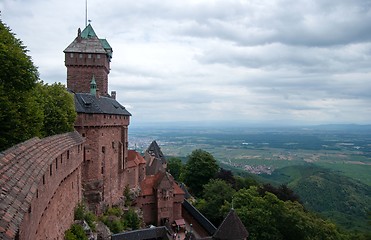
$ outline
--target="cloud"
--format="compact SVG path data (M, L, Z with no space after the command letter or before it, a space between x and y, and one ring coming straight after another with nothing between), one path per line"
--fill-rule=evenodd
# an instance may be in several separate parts
M104 1L89 1L88 15L98 36L107 39L113 48L109 89L117 91L118 100L132 112L134 122L189 121L267 122L304 123L329 123L333 122L370 123L371 115L370 107L371 77L371 4L368 0L338 1L323 0L307 1L278 0L224 1L220 0L160 1L156 0L120 1L108 0ZM78 27L84 27L85 17L85 1L2 0L0 4L3 21L9 25L28 48L43 80L49 82L61 81L65 83L66 74L63 51L76 37Z

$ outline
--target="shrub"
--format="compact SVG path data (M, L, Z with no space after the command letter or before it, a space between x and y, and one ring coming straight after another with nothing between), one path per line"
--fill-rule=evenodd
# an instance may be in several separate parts
M96 220L96 216L91 212L87 209L85 207L81 202L75 209L74 215L74 219L77 220L85 220L91 229L91 230L95 232L96 230L95 222Z
M83 227L77 224L73 224L70 229L68 229L65 233L65 240L88 240L87 236L85 234Z

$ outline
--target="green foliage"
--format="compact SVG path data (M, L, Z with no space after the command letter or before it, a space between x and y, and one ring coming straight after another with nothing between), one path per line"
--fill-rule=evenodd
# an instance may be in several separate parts
M126 185L124 191L123 196L124 194L125 200L124 204L127 208L128 207L132 205L133 196L130 194L130 190L129 185Z
M253 240L258 239L292 240L301 239L305 240L314 239L335 239L333 240L349 239L349 236L343 234L337 229L335 224L324 220L313 214L305 211L302 205L297 202L285 201L280 200L273 194L268 192L263 196L260 195L256 187L251 187L248 189L243 189L237 192L234 196L234 206L241 220L247 228L250 234L249 239Z
M41 135L42 121L42 110L38 105L31 91L34 89L39 76L36 68L33 64L29 55L28 57L26 48L20 40L16 38L9 28L0 21L0 104L1 108L0 113L0 151L4 150L15 144L26 140L32 137Z
M88 240L88 239L84 231L83 227L77 224L73 224L70 229L68 229L65 233L64 239L67 240Z
M216 227L222 222L223 218L223 213L221 208L225 201L231 202L233 196L235 192L231 185L220 179L211 179L210 182L204 185L203 198L200 203L196 205L199 211L205 215Z
M235 178L235 187L234 187L237 191L244 188L248 189L251 186L257 186L259 185L257 181L253 178L249 177L245 177L237 176Z
M85 220L87 224L88 224L92 231L96 231L96 226L95 224L96 220L96 216L86 208L84 204L80 203L75 209L74 214L74 219L77 220Z
M111 216L110 216L105 215L101 217L101 221L109 228L111 232L115 234L118 233L122 232L126 227L125 222L120 218L113 215Z
M122 208L116 207L111 207L107 209L104 215L111 216L121 217L123 213L124 212L120 209Z
M43 109L43 127L42 132L43 136L48 136L62 133L66 132L73 131L74 127L74 122L77 115L75 110L74 103L73 95L67 92L64 86L59 83L55 83L51 85L39 83L36 89L35 95L38 95L38 100Z
M123 212L121 208L117 207L111 207L113 208L108 208L104 215L100 218L103 223L109 228L112 233L119 233L125 230L126 229L138 229L140 225L140 220L136 212L131 207L127 212Z
M135 209L130 208L124 215L123 217L127 227L131 228L133 230L139 229L140 224L140 220L137 214L134 210Z
M371 204L370 187L362 183L327 169L322 168L312 165L294 166L281 169L274 172L270 178L280 183L287 183L289 187L293 189L300 197L305 207L313 211L318 212L327 217L333 220L342 226L348 229L353 229L363 231L369 229L367 222L367 213L370 209Z
M39 75L36 67L34 66L30 56L28 56L26 48L19 39L17 39L7 26L5 26L0 19L0 104L1 108L0 113L0 151L4 150L16 144L37 136L42 137L74 130L73 125L76 115L72 96L64 88L61 84L46 85L39 82Z
M26 92L33 88L39 76L36 67L34 66L30 56L27 55L27 51L21 40L17 39L8 27L0 20L0 69L1 67L0 76L0 85L5 87L6 89L10 91L14 90L18 92Z
M180 181L180 177L183 170L183 165L181 159L173 157L171 157L167 162L167 168L170 173L174 178L175 180Z
M188 160L185 166L184 173L184 181L194 195L201 196L203 187L209 180L215 176L219 169L216 161L212 155L204 150L199 149L193 151L188 158Z

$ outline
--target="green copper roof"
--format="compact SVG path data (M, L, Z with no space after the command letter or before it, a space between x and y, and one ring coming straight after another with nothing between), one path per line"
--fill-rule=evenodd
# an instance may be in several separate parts
M99 39L103 47L106 51L109 57L112 58L112 49L107 40L105 39Z
M106 39L99 39L90 23L89 23L81 33L80 29L79 29L77 38L63 51L65 52L69 52L73 53L75 52L80 53L84 52L85 53L106 53L109 59L109 62L112 57L112 52L113 52L111 47Z
M90 23L81 33L81 37L84 38L88 38L97 37L97 36Z

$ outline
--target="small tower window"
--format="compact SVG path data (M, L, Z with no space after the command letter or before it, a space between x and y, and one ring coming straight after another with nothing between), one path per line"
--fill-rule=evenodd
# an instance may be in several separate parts
M98 54L97 57L97 59L100 59L100 54Z
M92 54L88 54L88 57L89 59L92 58Z
M83 54L79 54L79 58L82 58Z
M70 58L73 58L74 57L74 53L70 53Z

